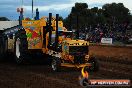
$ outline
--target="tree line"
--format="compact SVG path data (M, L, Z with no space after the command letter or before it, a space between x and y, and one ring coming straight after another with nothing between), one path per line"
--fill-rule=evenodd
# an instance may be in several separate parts
M93 26L99 24L107 24L111 25L115 24L119 24L128 23L126 24L132 23L132 15L130 14L130 10L123 5L123 3L116 3L104 4L102 7L102 8L95 7L91 8L89 8L87 3L75 3L75 6L73 6L69 15L64 19L61 17L58 18L61 20L63 20L64 24L65 27L70 30L75 29L77 29L77 27L82 30L84 30L90 26ZM0 17L0 20L4 20L2 21L10 20L8 18L4 17ZM78 26L77 24L78 22Z
M65 27L70 30L75 29L85 30L86 29L90 26L92 26L102 24L107 24L111 25L118 24L128 24L132 22L132 15L130 14L130 10L123 5L123 3L116 3L104 4L102 7L102 8L95 7L91 8L89 8L87 3L75 3L75 6L73 6L69 15L63 20L64 22Z

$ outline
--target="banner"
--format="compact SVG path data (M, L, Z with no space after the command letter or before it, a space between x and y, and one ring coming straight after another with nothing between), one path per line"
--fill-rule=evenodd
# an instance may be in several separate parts
M113 42L112 38L101 38L101 43L106 44L112 44L112 40Z

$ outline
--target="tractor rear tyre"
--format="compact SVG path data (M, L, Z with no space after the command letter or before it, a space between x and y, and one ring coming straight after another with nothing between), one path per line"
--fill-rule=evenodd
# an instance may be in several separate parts
M19 64L24 64L26 60L27 57L28 45L26 34L25 30L21 30L17 32L19 33L16 34L14 45L15 61L18 65Z
M52 68L53 71L56 72L60 71L61 69L61 62L60 58L53 57L51 64Z
M0 60L2 60L4 56L3 47L1 43L0 45Z
M7 54L6 46L4 37L0 36L0 60L5 60L3 59L7 58L7 55L4 54Z

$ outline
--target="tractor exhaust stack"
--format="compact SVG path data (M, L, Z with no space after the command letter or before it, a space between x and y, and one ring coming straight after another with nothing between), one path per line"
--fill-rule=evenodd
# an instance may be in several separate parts
M58 45L58 26L59 14L56 14L56 32L55 43L55 47L57 51Z

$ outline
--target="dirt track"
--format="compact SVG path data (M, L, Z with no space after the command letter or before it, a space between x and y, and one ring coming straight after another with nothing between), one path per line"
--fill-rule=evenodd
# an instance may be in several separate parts
M81 87L78 82L78 77L80 74L80 70L70 69L65 68L63 72L59 72L53 73L51 70L50 66L37 64L33 64L22 66L18 66L14 63L9 61L4 61L0 62L0 88L81 88ZM126 64L118 62L104 60L100 59L99 64L100 62L100 69L99 71L94 73L90 73L90 78L93 79L132 79L132 64ZM100 51L96 52L95 51L97 50L101 50L101 47L93 46L94 47L90 47L91 52L94 52L96 53L94 54L100 57L99 58L103 57L103 59L104 59L106 53L98 54L102 52L98 52ZM107 48L105 47L106 49L104 50L107 50ZM123 50L124 52L124 49L120 49ZM129 52L129 47L128 50ZM120 50L115 50L118 51ZM127 52L126 50L125 52ZM130 61L130 58L129 59Z
M90 55L93 55L99 58L101 59L99 60L104 60L117 62L130 63L131 65L132 61L132 46L128 46L130 47L126 46L125 47L119 46L111 46L101 45L103 46L96 45L92 45L94 46L90 46Z

